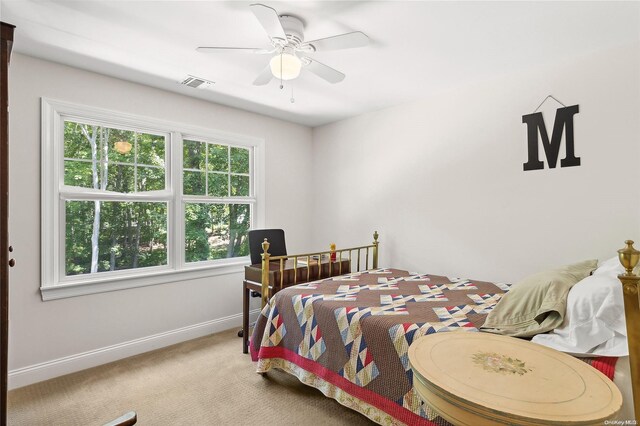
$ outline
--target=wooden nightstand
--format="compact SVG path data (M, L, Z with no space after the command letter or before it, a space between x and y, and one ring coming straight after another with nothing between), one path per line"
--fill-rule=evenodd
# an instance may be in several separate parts
M413 384L420 397L443 418L456 425L494 425L498 423L522 425L552 424L557 425L602 425L605 420L613 418L620 409L622 402L621 392L608 378L594 368L571 356L540 345L519 339L486 333L474 332L446 332L426 336L419 339L410 346L408 354L413 374Z

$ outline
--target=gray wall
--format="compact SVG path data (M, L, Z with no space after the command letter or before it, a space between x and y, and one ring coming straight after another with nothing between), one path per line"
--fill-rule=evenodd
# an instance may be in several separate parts
M314 199L314 243L320 247L334 240L342 245L358 243L375 229L380 231L382 264L421 272L490 280L516 280L536 270L590 258L610 258L627 238L640 238L640 211L638 183L640 179L640 46L635 44L567 59L547 67L541 67L449 91L420 101L370 113L313 129L314 187L321 190ZM550 93L567 105L579 104L580 111L574 118L576 154L583 160L580 166L523 172L523 163L527 161L527 133L521 117L532 112ZM542 108L550 136L557 104L549 99ZM559 158L565 158L563 141Z
M10 115L10 216L11 240L18 265L10 271L10 351L9 356L10 386L15 387L134 354L208 333L241 325L241 273L44 302L40 295L40 99L44 97L214 129L265 139L266 199L266 226L283 227L287 233L287 244L290 250L309 250L310 233L308 223L312 195L309 191L311 175L307 165L311 160L311 130L306 127L104 76L14 53L12 57L10 85L11 110ZM296 209L291 209L290 194L296 194Z

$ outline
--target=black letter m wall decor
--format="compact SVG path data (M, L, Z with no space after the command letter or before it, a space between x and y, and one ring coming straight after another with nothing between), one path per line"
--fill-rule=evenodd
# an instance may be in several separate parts
M539 154L538 133L540 135L549 168L555 168L559 154L563 131L565 135L565 156L560 163L561 167L580 166L580 158L575 156L574 149L574 139L573 116L579 112L579 105L574 105L557 109L553 127L551 141L549 139L546 127L543 118L542 112L535 112L531 114L522 116L522 122L527 124L528 148L528 161L523 164L524 171L544 169L544 162L539 160Z

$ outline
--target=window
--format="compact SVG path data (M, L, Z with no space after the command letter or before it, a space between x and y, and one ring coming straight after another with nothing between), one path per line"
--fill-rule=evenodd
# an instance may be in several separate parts
M168 265L167 241L169 192L167 188L165 153L169 134L154 134L100 125L65 118L63 144L64 168L63 184L59 194L65 205L61 221L66 225L58 230L65 233L64 252L65 276L157 266Z
M247 235L251 222L251 195L250 150L243 147L235 147L213 142L184 139L183 144L183 189L185 228L185 254L187 262L193 262L249 255ZM224 199L233 199L235 203L224 203Z
M42 172L42 292L44 300L239 271L248 256L248 230L262 224L262 206L256 181L261 179L263 141L229 134L43 99Z

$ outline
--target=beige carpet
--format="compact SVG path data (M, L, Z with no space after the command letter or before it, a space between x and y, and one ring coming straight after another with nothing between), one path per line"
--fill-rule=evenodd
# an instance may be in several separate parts
M248 355L241 354L241 340L236 335L237 330L229 330L162 349L11 391L9 395L8 420L10 426L59 425L100 425L134 409L137 413L139 425L317 425L369 425L374 424L363 416L322 395L319 391L302 384L294 377L280 371L271 371L264 377L255 373L255 368Z

